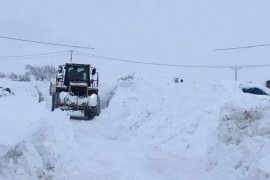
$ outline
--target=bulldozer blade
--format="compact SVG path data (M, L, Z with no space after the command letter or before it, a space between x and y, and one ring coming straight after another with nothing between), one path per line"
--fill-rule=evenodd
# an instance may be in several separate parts
M88 117L82 116L74 115L70 115L70 119L75 120L92 120Z

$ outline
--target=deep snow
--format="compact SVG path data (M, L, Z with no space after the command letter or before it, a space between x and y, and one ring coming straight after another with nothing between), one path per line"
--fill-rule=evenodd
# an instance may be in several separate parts
M268 151L270 146L269 97L241 93L238 82L216 82L212 81L200 82L196 81L180 83L174 83L169 79L147 79L137 78L132 80L116 81L109 84L101 84L100 89L103 110L100 116L91 121L84 121L70 120L66 112L58 110L50 112L49 82L16 82L5 79L0 79L0 84L10 88L16 94L12 96L4 96L0 98L0 179L63 179L124 180L151 179L155 180L210 179L268 179L270 175L270 170L269 166L270 158ZM38 94L36 85L46 100L38 104Z

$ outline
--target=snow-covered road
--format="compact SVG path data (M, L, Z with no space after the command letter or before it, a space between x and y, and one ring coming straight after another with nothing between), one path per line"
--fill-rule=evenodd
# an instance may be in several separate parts
M50 113L50 98L48 94L48 82L16 82L5 79L0 79L0 84L11 88L15 95L7 96L0 98L0 179L64 179L71 180L75 179L112 180L139 180L143 179L152 180L215 179L266 179L270 177L270 157L268 152L270 144L269 98L265 96L255 96L243 93L236 82L188 82L177 84L169 82L159 82L139 79L120 81L110 84L102 84L100 88L103 109L100 116L91 121L84 121L70 120L66 112L58 110ZM36 85L46 98L44 102L38 104L38 95Z

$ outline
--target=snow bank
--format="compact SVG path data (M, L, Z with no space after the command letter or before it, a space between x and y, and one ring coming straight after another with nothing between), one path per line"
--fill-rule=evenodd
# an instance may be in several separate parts
M269 106L269 98L266 96L260 97L242 93L238 83L232 82L225 83L217 82L188 82L177 84L160 82L132 81L125 81L120 83L108 109L103 112L103 118L113 123L113 128L106 134L116 139L120 139L128 141L134 138L139 138L150 146L152 150L170 154L171 158L166 160L165 164L159 167L164 171L170 171L167 169L174 169L174 166L180 168L173 171L178 175L174 178L187 177L183 179L200 179L200 177L219 179L251 179L254 177L262 177L267 178L270 171L270 168L265 168L270 159L266 160L268 156L265 152L265 148L255 151L245 152L254 148L254 143L260 146L270 145L268 140L270 129L270 125L267 119L270 117L268 112ZM181 161L166 167L168 163L172 162L176 159ZM264 163L263 170L259 167ZM258 138L264 140L258 142Z

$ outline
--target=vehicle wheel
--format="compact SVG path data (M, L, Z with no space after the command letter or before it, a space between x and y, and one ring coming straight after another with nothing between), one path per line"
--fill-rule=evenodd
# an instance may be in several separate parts
M95 108L95 116L99 116L101 110L100 109L100 98L98 95L98 99L96 100L98 100L97 105Z
M52 93L52 98L51 111L54 111L55 110L56 100L56 93Z
M84 112L84 116L89 120L93 119L95 115L94 114L91 110L85 110Z

